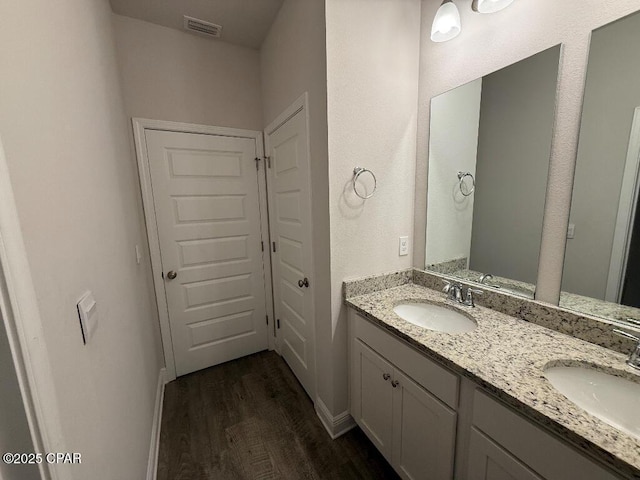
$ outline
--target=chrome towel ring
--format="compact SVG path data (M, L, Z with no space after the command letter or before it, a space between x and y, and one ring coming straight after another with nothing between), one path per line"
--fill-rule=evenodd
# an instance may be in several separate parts
M458 177L459 183L458 185L462 195L466 197L471 195L475 190L475 179L473 175L469 172L465 172L459 171L457 175ZM469 177L471 180L471 188L467 187L465 180L466 177Z
M376 190L377 186L377 180L373 172L369 170L362 167L356 167L353 172L354 174L352 182L353 188L357 196L363 199L367 199L371 198L374 194ZM359 177L366 172L368 172L372 176L374 183L373 191L368 195L363 195L359 192L357 188L356 183Z

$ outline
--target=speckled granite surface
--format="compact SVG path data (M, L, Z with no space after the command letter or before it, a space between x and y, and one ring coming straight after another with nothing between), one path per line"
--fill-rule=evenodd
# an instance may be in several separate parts
M376 324L396 335L453 370L470 378L524 414L631 478L640 478L640 440L617 430L580 409L553 388L543 375L544 366L550 362L578 362L601 366L640 383L640 377L624 364L627 356L542 327L481 306L471 309L449 304L450 308L458 309L472 315L479 325L472 332L457 334L440 333L415 326L403 320L393 312L393 307L403 301L425 301L437 304L448 304L443 293L411 283L346 298L345 303Z
M427 269L438 273L453 274L458 271L466 269L468 264L468 257L462 257L462 258L451 260L451 261L428 265Z
M476 297L477 304L506 314L583 340L622 353L629 354L633 349L635 345L633 341L619 336L613 333L613 329L620 327L604 319L579 314L573 311L509 293L503 290L497 290L487 289L474 282L459 281L464 285L472 285L483 290L483 295ZM440 291L447 276L431 272L414 269L412 278L414 283Z
M577 314L599 317L612 321L623 321L629 318L640 319L640 309L628 306L562 291L560 295L560 307L573 311ZM496 276L488 282L489 286L503 290L507 293L534 299L535 285L528 283L502 277ZM467 269L464 264L458 269L451 268L459 262L455 260L450 262L428 266L426 270L438 274L445 274L465 281L478 283L482 273Z

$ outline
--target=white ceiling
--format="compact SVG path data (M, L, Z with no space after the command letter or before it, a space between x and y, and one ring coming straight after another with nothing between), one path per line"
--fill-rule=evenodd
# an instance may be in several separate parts
M118 14L177 29L183 30L183 14L202 20L222 25L222 41L258 49L266 36L284 0L110 0L113 11ZM221 41L213 39L210 41Z

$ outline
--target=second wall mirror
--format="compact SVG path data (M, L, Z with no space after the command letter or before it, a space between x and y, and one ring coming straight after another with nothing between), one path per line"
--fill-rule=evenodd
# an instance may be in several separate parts
M438 96L431 101L426 241L426 269L531 298L535 291L555 108L560 46L556 46Z
M594 31L591 40L573 194L560 300L560 305L580 312L604 317L613 320L640 319L640 255L640 212L638 208L640 159L640 61L640 14L636 13Z

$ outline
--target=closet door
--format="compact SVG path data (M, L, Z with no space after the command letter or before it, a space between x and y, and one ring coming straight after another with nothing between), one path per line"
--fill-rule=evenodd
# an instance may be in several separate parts
M280 123L276 122L265 131L265 143L267 159L267 174L269 198L269 218L271 238L273 285L278 344L282 355L310 397L315 401L315 367L313 301L314 284L312 258L312 238L308 130L305 106L290 114L283 114L284 120Z

